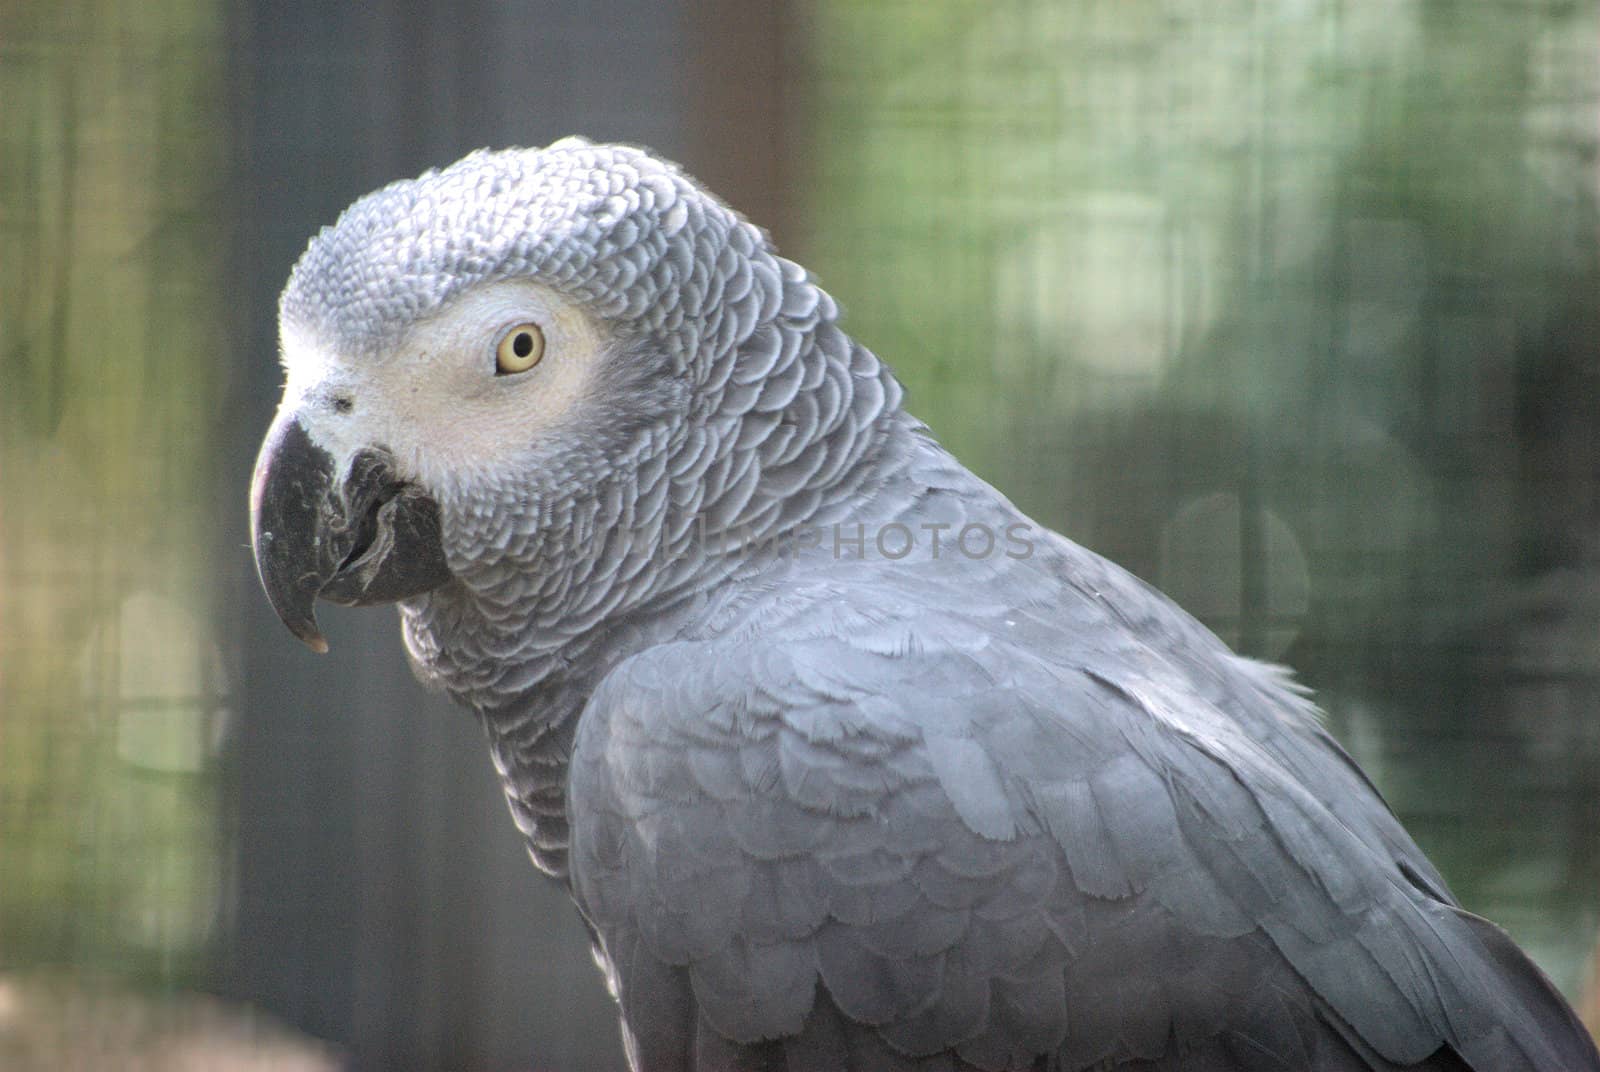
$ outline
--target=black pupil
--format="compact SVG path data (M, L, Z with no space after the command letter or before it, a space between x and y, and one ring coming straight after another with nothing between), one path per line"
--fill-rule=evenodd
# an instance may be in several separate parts
M512 347L514 354L520 358L526 358L533 351L533 340L531 334L527 332L519 332L513 338Z

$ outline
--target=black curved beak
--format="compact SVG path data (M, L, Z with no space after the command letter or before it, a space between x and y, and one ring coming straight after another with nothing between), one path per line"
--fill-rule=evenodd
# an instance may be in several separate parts
M398 601L430 591L451 579L443 548L438 504L418 488L397 478L388 451L364 448L356 454L344 482L338 482L334 458L315 444L293 414L284 414L270 428L257 459L251 486L252 541L258 574L272 607L291 632L316 652L329 650L316 622L314 604L318 597L344 605L364 605Z

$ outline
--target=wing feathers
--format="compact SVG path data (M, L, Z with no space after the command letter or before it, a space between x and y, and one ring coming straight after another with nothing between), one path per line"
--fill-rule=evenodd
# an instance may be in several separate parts
M1363 812L1348 797L1371 792L1322 742L1315 728L1246 734L1237 718L1143 667L1076 675L965 641L953 652L925 638L920 651L853 650L822 630L781 650L705 651L690 643L655 649L622 665L595 695L580 725L571 781L575 895L605 943L641 1068L744 1067L994 1070L1024 1067L1046 1054L1064 1070L1115 1060L1153 1069L1363 1069L1452 1066L1451 1045L1477 1070L1597 1068L1574 1020L1544 979L1496 929L1436 899L1432 871L1374 797ZM984 659L1036 667L1003 685ZM1319 785L1302 778L1319 761L1332 773ZM1057 712L1038 707L1053 690L1063 698ZM1303 749L1286 765L1278 750Z

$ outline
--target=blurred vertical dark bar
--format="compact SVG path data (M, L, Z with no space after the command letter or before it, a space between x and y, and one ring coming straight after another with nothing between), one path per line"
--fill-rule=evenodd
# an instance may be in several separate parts
M749 3L738 0L704 0L686 5L689 47L686 163L697 177L737 209L770 232L780 247L797 258L805 224L800 198L808 171L805 127L809 35L802 20L803 6L784 2Z
M361 756L363 728L385 702L404 702L384 680L393 668L375 631L341 637L336 658L314 659L284 639L252 589L243 509L232 516L226 608L237 643L237 720L229 740L229 831L234 849L229 919L222 938L220 986L313 1034L346 1045L355 1067L416 1066L420 1055L415 1025L397 1021L388 1031L360 1022L358 991L374 986L373 963L361 956L364 928L385 924L398 952L409 952L415 929L389 898L373 898L363 863L374 846L359 839L385 805L371 799L370 758ZM397 23L393 12L298 3L239 3L232 27L238 221L230 281L237 347L232 404L241 427L262 427L281 381L275 363L274 294L314 222L328 222L369 173L396 162L394 145L407 131L387 131L356 112L367 72L361 58ZM251 465L250 434L231 436L222 494L236 494ZM380 885L393 885L412 868L404 858L391 860Z
M290 639L259 597L249 559L245 493L257 436L269 420L281 381L275 362L275 297L304 242L356 196L479 147L541 144L568 133L651 145L719 186L734 204L781 231L794 219L782 81L790 59L784 5L711 4L689 16L678 5L630 0L607 6L603 20L582 0L431 6L394 2L359 6L232 0L231 21L237 219L228 289L236 315L222 495L237 504L224 531L222 610L234 675L236 720L230 733L227 831L233 847L231 906L219 934L217 986L344 1048L354 1069L603 1068L622 1064L614 1015L566 892L533 871L505 813L480 734L469 716L421 690L406 669L393 611L322 612L332 654L316 658Z

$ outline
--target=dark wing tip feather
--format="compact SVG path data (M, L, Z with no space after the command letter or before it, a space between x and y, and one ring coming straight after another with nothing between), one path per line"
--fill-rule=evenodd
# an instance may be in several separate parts
M1479 942L1503 991L1503 1011L1498 1032L1464 1041L1458 1046L1467 1064L1477 1072L1495 1072L1505 1066L1501 1047L1508 1045L1532 1068L1568 1072L1600 1072L1600 1053L1593 1038L1564 997L1545 974L1498 926L1463 909L1449 909Z

